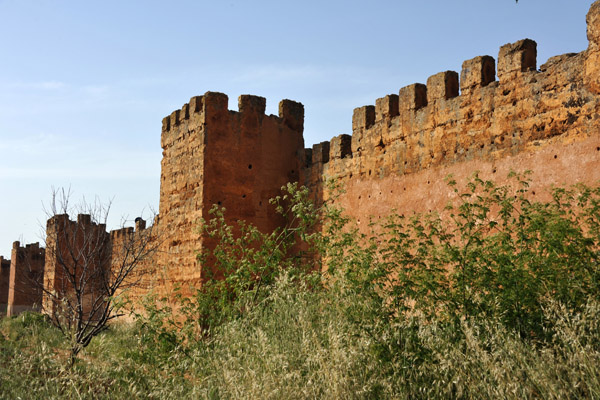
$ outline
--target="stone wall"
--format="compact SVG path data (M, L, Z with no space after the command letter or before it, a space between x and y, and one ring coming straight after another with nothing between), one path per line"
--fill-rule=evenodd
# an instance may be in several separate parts
M164 233L162 246L158 258L160 285L180 284L184 290L191 285L200 285L204 272L195 257L200 249L211 245L209 238L200 234L199 223L202 218L207 220L211 217L209 211L213 205L225 207L227 221L244 220L254 224L264 231L272 230L282 222L268 200L280 193L281 186L288 182L299 180L304 143L302 134L303 128L304 110L301 104L288 100L281 101L279 105L279 116L265 115L265 98L245 95L239 97L239 111L228 111L228 97L222 93L207 92L204 96L193 97L190 102L164 119L161 140L163 151L159 215L160 231Z
M157 262L155 287L169 289L174 283L184 287L201 285L203 270L195 258L199 250L214 245L198 231L200 218L211 218L208 212L215 203L226 208L229 223L241 218L267 232L282 223L268 202L285 182L298 180L308 186L318 202L329 196L324 182L334 179L347 191L338 201L363 227L370 218L382 218L394 210L404 214L442 209L454 194L443 180L450 174L463 183L474 171L503 184L511 170L519 171L532 170L532 195L541 200L549 200L548 188L552 185L569 185L579 182L594 184L600 183L600 62L600 2L595 2L587 16L590 47L584 52L553 57L537 68L537 43L528 39L501 46L497 64L492 56L479 56L464 62L461 72L445 71L429 77L425 84L414 84L376 100L375 104L354 109L352 135L340 135L304 150L302 134L304 112L301 104L286 100L280 102L279 117L265 115L265 98L241 95L238 112L228 110L227 95L212 92L196 97L164 119L161 140L163 150L159 221L164 236Z
M245 220L267 233L284 222L269 202L286 182L297 181L307 185L318 202L330 197L324 182L335 180L347 190L337 202L364 228L369 220L383 218L394 210L402 214L440 210L456 195L443 181L449 174L462 183L475 171L502 184L510 171L533 170L531 194L537 200L549 200L548 188L553 185L569 185L580 182L596 186L600 181L600 0L591 6L587 17L589 46L586 51L553 57L538 68L536 42L526 39L501 46L496 62L491 56L479 56L463 62L461 72L445 71L429 77L425 84L413 84L353 111L352 135L341 135L305 150L303 138L304 108L300 103L284 100L279 103L279 116L265 115L265 98L247 95L239 96L238 111L229 111L227 95L211 92L195 97L162 120L161 140L162 150L159 216L154 220L153 231L145 229L145 222L137 220L136 227L106 233L104 226L95 224L84 214L74 223L65 215L57 215L48 221L45 286L47 290L67 291L63 276L59 274L58 259L69 257L65 249L87 249L92 245L84 239L86 231L102 246L102 259L93 268L115 268L122 263L129 245L137 240L151 240L159 250L154 257L145 260L138 274L133 275L134 295L139 297L152 288L167 295L173 287L199 286L211 262L203 266L196 261L198 252L215 244L199 231L200 219L210 219L209 210L215 205L226 207L226 221ZM12 257L8 302L8 314L39 305L40 293L19 286L19 270L40 275L44 251L36 244L22 248L16 241Z
M320 199L329 195L323 188L323 180L332 179L342 184L346 192L339 201L349 214L365 225L369 218L379 219L395 209L402 214L442 209L454 194L443 180L450 174L463 183L474 171L480 171L482 176L503 184L511 170L519 171L532 170L532 192L538 200L549 200L548 188L552 185L569 185L580 182L593 185L600 183L600 116L598 40L600 5L597 1L588 15L590 44L588 50L578 54L567 54L551 58L537 70L536 65L536 43L528 39L502 46L498 56L497 81L495 60L489 56L480 56L464 62L461 73L446 71L427 78L427 85L415 84L400 89L398 95L389 95L376 100L375 104L354 109L352 136L341 135L312 147L305 180Z
M135 227L126 227L110 232L110 283L125 278L116 294L118 296L125 296L129 298L138 298L148 293L155 285L154 272L155 272L156 250L159 240L156 230L157 224L146 228L146 221L140 218L136 218Z
M9 285L10 275L10 269L11 261L6 259L2 256L0 256L0 314L6 314L8 302Z
M93 222L91 215L79 214L76 221L71 221L67 214L53 216L48 220L46 234L45 270L43 307L45 312L54 313L59 305L57 300L70 296L75 296L75 290L79 291L82 297L83 312L88 313L93 303L107 296L107 289L117 281L121 282L117 295L130 292L138 297L146 293L149 288L147 282L152 261L150 247L144 246L152 239L145 236L153 231L147 230L145 221L137 218L135 228L127 227L107 232L105 224ZM73 298L73 304L79 301Z
M20 242L15 241L12 248L10 272L7 311L7 316L13 316L25 311L35 310L40 311L42 303L42 286L44 274L44 264L45 252L44 248L40 248L39 243L28 244L24 247L20 247Z
M105 291L103 283L110 266L110 248L109 235L104 224L98 224L94 222L89 214L79 214L76 221L70 221L68 214L54 215L47 223L43 308L46 313L54 314L61 305L59 298L81 296L81 303L85 314L90 308L92 303L103 297Z

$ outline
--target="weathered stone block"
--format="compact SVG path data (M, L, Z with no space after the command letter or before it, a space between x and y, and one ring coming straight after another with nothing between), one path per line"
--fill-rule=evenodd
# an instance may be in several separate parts
M142 230L146 229L146 221L140 217L137 217L135 220L135 231L138 232Z
M516 73L534 70L536 69L537 55L537 44L535 41L528 39L524 39L513 43L505 44L500 49L498 59L498 77L501 82L513 78Z
M416 83L411 85L401 88L399 92L399 112L401 113L409 111L414 111L427 106L427 85Z
M190 99L189 104L190 112L193 113L198 113L202 111L203 107L203 97L201 96L195 96L191 98Z
M587 27L587 37L589 41L589 45L586 53L584 69L584 81L589 90L597 94L600 94L600 1L596 1L591 7L586 17Z
M172 112L170 116L170 127L174 127L178 125L179 125L180 119L180 110L176 110Z
M369 105L353 109L353 115L352 122L353 132L362 129L367 129L372 126L375 122L375 106Z
M228 111L228 96L222 93L216 92L206 92L203 97L203 100L205 116L210 116L220 113L224 111Z
M330 145L330 141L327 141L316 144L314 144L312 150L312 160L313 164L322 163L326 163L329 161Z
M376 100L375 111L375 120L378 121L388 119L398 115L399 113L399 99L398 95L392 94Z
M170 130L170 116L166 117L164 117L162 121L162 131L166 131L165 132Z
M475 88L487 86L487 85L495 80L495 60L490 56L479 56L472 59L464 61L462 65L462 69L460 79L460 88L462 93L464 94Z
M352 154L351 145L352 137L346 134L342 134L331 139L330 146L330 159L338 159L343 158Z
M459 92L459 80L458 73L454 71L445 71L434 75L428 78L427 83L427 98L428 104L439 99L449 99L458 96Z
M91 215L87 214L78 214L77 219L77 223L81 225L90 225L91 223Z
M181 120L185 120L189 119L190 115L189 108L189 104L187 103L183 105L181 109L180 116Z
M239 112L244 113L251 113L260 115L264 115L266 107L266 99L263 97L251 95L240 95L238 100L238 104Z
M600 45L600 1L595 1L591 6L586 16L587 30L587 37L591 45Z
M312 148L305 148L304 151L304 156L303 161L304 159L304 165L308 167L308 166L312 165Z
M303 131L304 115L304 107L301 103L286 99L279 102L279 117L283 119L284 124L290 128L296 131Z

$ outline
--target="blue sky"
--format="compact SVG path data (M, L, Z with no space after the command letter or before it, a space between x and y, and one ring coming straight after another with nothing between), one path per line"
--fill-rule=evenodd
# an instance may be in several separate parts
M230 109L236 109L239 94L254 94L267 97L267 113L277 114L277 103L284 97L302 102L305 107L305 139L307 147L342 133L351 133L352 110L414 82L425 82L429 76L444 70L460 70L462 61L480 55L497 56L500 45L527 37L538 41L538 66L554 55L586 49L585 17L592 0L520 0L449 0L297 1L181 0L177 2L124 0L95 2L51 0L0 0L0 185L0 255L9 256L12 241L37 242L46 218L42 207L50 201L51 187L70 187L75 201L83 197L113 202L108 228L118 228L122 220L131 220L158 207L161 150L160 145L161 119L193 97L209 90L228 93Z

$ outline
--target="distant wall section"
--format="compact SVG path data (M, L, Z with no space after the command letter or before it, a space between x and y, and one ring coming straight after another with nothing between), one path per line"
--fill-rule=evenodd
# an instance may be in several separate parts
M0 256L0 314L6 314L7 310L9 289L10 271L11 261L3 258L5 257Z
M17 240L13 245L11 259L7 313L8 316L13 316L25 311L40 311L42 304L42 287L44 275L44 269L45 249L40 247L39 243L27 244L23 248Z

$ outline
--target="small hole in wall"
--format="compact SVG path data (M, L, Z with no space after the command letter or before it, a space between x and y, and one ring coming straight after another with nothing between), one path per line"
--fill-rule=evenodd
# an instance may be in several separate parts
M219 205L222 205L222 203L223 202L219 201L218 200L217 205L221 206Z
M372 173L372 172L370 169L368 175L369 173L369 177Z
M427 184L430 184L430 181L427 181Z
M557 155L554 155L554 159L557 159Z
M252 169L252 164L249 164L248 167L248 169Z
M371 195L368 195L368 198L371 198Z
M406 187L404 187L403 190L406 191Z
M404 165L407 165L408 162L406 161L404 161Z
M492 171L492 173L496 173L498 171L494 168Z
M291 170L291 174L294 174L295 172L295 170Z
M360 194L358 197L359 201L361 198Z
M532 195L535 195L537 193L534 191L532 191Z
M244 194L243 193L242 198L246 198L246 194Z
M600 151L600 147L596 147L596 151Z
M486 146L483 144L481 144L480 147L482 149Z
M352 178L353 176L352 172L351 174L350 172L349 177Z
M262 201L259 201L259 206L262 206Z
M517 105L517 101L515 101L517 100L513 101L512 106L513 104L513 107Z

